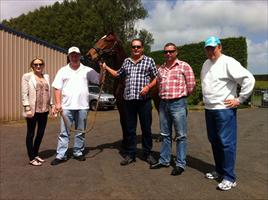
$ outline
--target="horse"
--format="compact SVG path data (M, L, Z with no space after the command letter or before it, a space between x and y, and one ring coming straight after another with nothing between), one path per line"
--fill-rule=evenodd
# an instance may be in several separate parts
M88 59L95 62L105 58L107 56L113 59L114 65L112 66L114 70L119 70L122 65L124 61L127 57L127 55L123 48L122 42L120 41L115 33L111 32L106 35L105 35L97 41L93 47L89 49L86 55L87 55ZM113 93L116 99L117 108L120 116L120 122L123 135L122 140L121 146L122 150L126 150L127 146L127 141L126 118L124 108L124 101L123 96L125 85L125 80L122 78L116 78L113 85ZM156 108L158 111L160 100L158 96L158 92L156 87L155 87L151 89L151 94Z

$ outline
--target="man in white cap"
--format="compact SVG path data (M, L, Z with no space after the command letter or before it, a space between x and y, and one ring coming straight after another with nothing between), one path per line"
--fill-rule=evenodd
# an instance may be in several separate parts
M54 80L51 86L55 89L54 93L55 99L55 108L57 112L61 112L66 118L69 124L69 125L74 124L75 129L80 130L86 130L88 108L89 110L89 99L88 86L89 82L95 84L99 84L102 79L102 69L100 74L91 68L83 65L80 61L81 55L79 48L75 47L70 47L68 51L68 57L70 62L65 66L64 66L58 71ZM61 129L60 133L58 137L58 143L57 148L56 157L51 163L51 165L57 165L67 160L67 156L66 154L70 137L70 133L69 126L65 124L63 119L61 116ZM85 133L76 131L74 137L73 158L81 161L85 161L85 157L83 153L85 146Z
M205 177L209 179L221 179L221 182L219 183L217 188L224 191L229 190L237 185L235 171L236 150L237 136L237 119L236 108L248 98L253 90L255 82L253 75L238 62L234 58L221 54L222 48L219 38L215 37L210 37L205 42L205 52L208 59L204 63L201 72L201 76L203 99L205 106L205 114L208 138L211 144L215 163L215 170L206 174ZM237 97L237 83L242 87L239 94Z

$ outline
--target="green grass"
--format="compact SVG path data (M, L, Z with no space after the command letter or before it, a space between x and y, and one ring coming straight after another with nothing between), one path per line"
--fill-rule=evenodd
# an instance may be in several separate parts
M255 85L255 89L258 88L263 88L261 89L265 88L268 88L268 81L256 81Z

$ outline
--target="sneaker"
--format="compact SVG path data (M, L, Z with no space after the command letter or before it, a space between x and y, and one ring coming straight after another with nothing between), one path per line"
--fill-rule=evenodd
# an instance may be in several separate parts
M176 166L173 170L172 169L171 175L175 176L180 175L184 172L184 169L181 167Z
M64 159L65 160L62 159L55 158L51 163L51 165L54 165L52 166L60 164L67 161Z
M81 156L73 156L73 159L75 159L79 161L85 161L86 159L84 155L79 155Z
M154 157L150 154L143 156L142 160L146 161L149 165L153 165L157 164L157 162Z
M121 165L123 166L128 165L131 163L135 162L136 161L135 158L131 158L128 154L124 159L124 160L121 161L120 164Z
M165 165L159 162L155 164L150 166L150 169L156 169L165 168L169 167L169 165Z
M223 179L221 183L218 184L218 189L224 191L230 190L232 187L236 187L237 183L236 182L232 182L228 180L224 179Z
M218 172L214 171L210 172L209 172L205 174L205 176L207 179L211 179L211 180L220 178L221 176Z

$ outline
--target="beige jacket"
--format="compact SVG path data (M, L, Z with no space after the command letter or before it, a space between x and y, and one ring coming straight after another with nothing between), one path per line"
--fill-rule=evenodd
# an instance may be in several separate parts
M33 72L28 72L30 73L25 73L22 77L21 85L22 103L23 106L30 106L31 109L34 116L36 105L36 81L35 76ZM49 75L47 74L43 74L44 78L47 82L49 86L50 103L52 106L51 90L49 78ZM23 108L23 115L25 118L26 114Z

